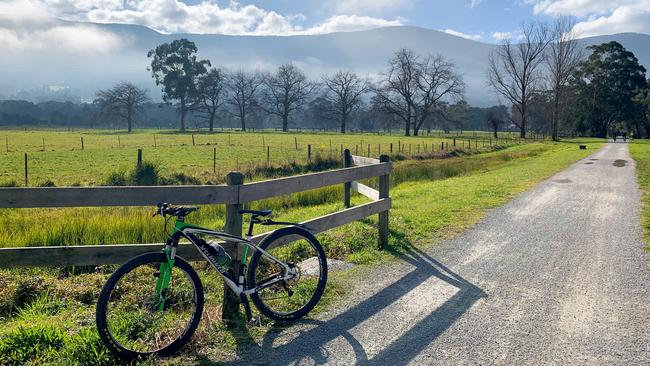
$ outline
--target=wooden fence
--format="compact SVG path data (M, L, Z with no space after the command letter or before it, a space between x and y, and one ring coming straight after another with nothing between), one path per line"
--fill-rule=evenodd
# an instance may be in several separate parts
M345 149L346 161L353 161L340 169L243 184L243 174L236 172L228 173L226 185L200 186L150 186L104 187L26 188L0 188L0 208L102 207L115 206L153 206L160 202L169 202L173 204L226 204L226 233L242 236L242 215L238 213L244 203L340 184L344 185L346 209L302 222L312 233L318 233L376 214L380 214L380 246L386 243L387 215L392 203L388 195L388 180L392 167L387 156L382 156L382 160L353 156ZM0 268L44 266L97 265L122 263L135 255L161 248L162 243L155 244L54 246L7 248L0 248ZM178 254L189 260L204 260L191 244L179 245ZM349 202L350 188L370 198L371 202L352 207ZM379 176L379 191L355 182ZM268 233L254 236L253 242L259 243Z
M389 194L389 175L393 169L388 156L382 155L380 160L364 157L352 156L348 150L344 150L344 168L321 172L243 184L244 176L238 172L228 173L226 185L202 186L101 187L31 188L0 188L0 208L104 207L117 206L153 206L160 202L169 202L175 204L225 204L226 212L224 232L241 237L243 220L239 211L245 203L328 186L343 184L346 209L302 222L314 234L322 232L375 214L379 214L379 247L386 245L388 234L388 213L392 203ZM120 264L139 254L162 249L163 243L156 244L55 246L0 248L0 268L22 267ZM222 313L225 319L233 319L233 314L238 312L238 299L233 299L226 286ZM176 252L189 261L205 260L192 244L181 244ZM233 269L237 273L240 263L242 248L227 242L225 246L231 256ZM352 207L349 200L351 189L373 200L367 203ZM357 181L378 176L378 191ZM253 242L258 243L269 233L264 233L253 237Z

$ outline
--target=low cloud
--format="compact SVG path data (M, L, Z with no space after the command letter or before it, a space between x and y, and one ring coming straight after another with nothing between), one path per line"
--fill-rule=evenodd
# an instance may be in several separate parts
M46 7L41 3L29 1L7 1L0 4L0 48L7 52L28 49L48 49L55 47L63 52L82 54L104 54L112 51L121 46L124 42L119 36L91 25L82 25L63 22L50 18Z
M446 30L441 30L445 33L456 36L471 40L477 41L481 40L482 35L476 34L469 34L453 30L454 29L444 29Z

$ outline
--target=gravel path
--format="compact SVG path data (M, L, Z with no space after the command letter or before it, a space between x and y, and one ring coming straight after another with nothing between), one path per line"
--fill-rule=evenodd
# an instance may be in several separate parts
M269 333L261 344L240 350L238 362L245 364L298 364L449 365L482 364L535 365L557 364L566 365L650 365L650 267L643 247L639 217L639 193L634 174L635 168L626 144L608 144L603 149L540 184L503 207L493 210L485 220L463 235L435 246L426 253L414 250L398 265L385 266L368 273L368 282L338 309L323 315L319 321L310 321Z

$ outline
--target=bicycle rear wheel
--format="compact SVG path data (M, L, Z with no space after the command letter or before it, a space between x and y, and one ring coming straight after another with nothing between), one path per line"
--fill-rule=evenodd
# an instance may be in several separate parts
M268 286L267 284L285 275L285 268L258 251L252 256L248 273L248 288L254 288L259 287L258 291L250 295L253 302L261 313L274 320L288 321L298 319L304 316L316 306L324 291L327 279L327 263L325 254L319 242L312 234L305 230L297 227L288 227L277 230L272 233L260 243L259 247L286 264L295 272L291 279L276 282ZM287 241L292 241L287 245L282 245Z
M96 321L100 337L105 345L115 354L121 358L128 360L147 355L170 356L187 342L197 328L203 309L203 287L197 274L191 266L180 257L176 257L168 289L159 296L156 287L160 273L161 264L167 263L166 255L160 252L143 254L132 259L120 267L108 280L101 292L96 309Z

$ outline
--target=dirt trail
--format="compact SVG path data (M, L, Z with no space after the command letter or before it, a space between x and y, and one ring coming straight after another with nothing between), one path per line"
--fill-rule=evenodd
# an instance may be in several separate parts
M425 364L455 365L492 364L533 365L551 364L650 365L650 272L647 253L643 251L642 234L639 222L639 192L634 173L635 165L629 154L627 144L608 144L603 149L540 184L503 207L493 210L486 219L463 235L434 247L426 253L414 250L400 264L379 268L366 278L370 281L340 308L323 315L319 321L312 321L269 333L261 344L239 350L237 362L245 364L374 364L378 365Z

